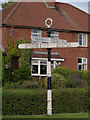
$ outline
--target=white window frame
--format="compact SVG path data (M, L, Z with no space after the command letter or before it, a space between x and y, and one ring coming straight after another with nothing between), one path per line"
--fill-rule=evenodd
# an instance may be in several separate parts
M53 39L58 38L59 40L59 32L53 31L51 32L51 38L54 37ZM53 35L52 32L53 32L55 33Z
M78 36L78 43L79 41L79 35L82 35L82 41L82 45L78 45L82 47L87 47L87 42L88 44L87 40L88 42L88 35L84 33L79 33ZM86 35L86 45L84 45L84 38L83 40L84 37L83 36Z
M33 74L32 71L32 66L31 69L31 75L34 76L47 76L47 74L40 74L40 61L42 60L46 60L44 61L48 62L48 59L46 58L33 58L32 61L34 60L37 60L39 62L35 63L32 62L32 65L38 65L38 74ZM65 61L62 59L51 59L53 62L53 68L57 67L56 66L56 62L59 61Z
M87 71L87 58L80 57L80 58L77 59L81 59L82 62L80 63L78 63L78 71L79 69L79 65L82 65L80 66L83 67L83 65L86 65L86 69ZM81 71L85 71L83 68L82 68L81 69ZM85 58L86 62L86 63L83 62Z
M31 32L31 38L32 38L34 34L36 37L41 37L41 30L32 29ZM32 31L34 30L38 31L35 33Z

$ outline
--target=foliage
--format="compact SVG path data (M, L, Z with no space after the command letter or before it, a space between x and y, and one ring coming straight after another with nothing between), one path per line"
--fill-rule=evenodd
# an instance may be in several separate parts
M76 71L77 72L74 71L73 73L72 71L69 79L66 79L65 84L66 88L71 87L69 88L74 88L79 87L80 88L84 87L88 87L88 83L85 79L80 77L79 73Z
M26 79L25 75L26 76L27 74L27 79L29 79L29 77L31 74L31 67L30 63L31 59L31 50L19 50L18 48L18 44L23 43L28 43L27 41L22 38L23 39L19 40L15 43L13 39L11 38L9 38L7 44L6 51L7 49L7 56L3 56L3 64L2 62L3 66L3 72L2 70L3 74L2 72L3 76L2 78L3 82L3 86L4 85L6 81L7 84L7 82L11 82L10 79L10 72L12 65L11 67L12 62L12 58L13 56L15 57L19 57L20 61L19 60L20 66L20 68L19 69L14 71L13 73L14 77L14 81L12 82L17 82L19 80L21 81L22 79L23 81L22 76ZM5 69L6 64L7 65L10 67L7 69Z
M65 87L65 78L60 74L52 74L52 80L51 78L52 84L52 89L57 89L61 87ZM45 80L46 86L47 84L47 80L48 78L46 76Z
M59 74L63 76L65 78L69 78L70 76L70 72L72 71L63 67L56 67L56 68L52 70L52 74Z
M9 0L9 1L1 4L3 10L5 8L14 2L14 0Z
M23 50L19 50L20 57L19 60L19 67L25 67L23 68L27 67L29 70L31 67L31 50L29 49L25 49L27 50L21 49ZM17 45L20 44L24 44L29 43L29 42L25 40L22 38L22 39L17 41Z
M47 109L46 108L47 101L46 100L46 91L38 91L40 90L32 91L30 93L30 89L24 90L15 90L10 89L12 90L3 90L3 96L2 106L3 106L2 110L2 114L5 115L32 115L33 113L36 114L46 114ZM53 114L60 113L76 113L81 111L82 108L83 112L87 112L88 110L88 90L83 88L84 89L79 89L79 88L77 89L60 89L54 90L52 91L53 95Z
M4 84L6 85L3 86L3 89L17 89L21 87L20 82L13 82L15 83L11 82L12 83L8 82Z
M54 79L56 80L56 78L59 83L59 81L57 77L56 76L53 80L53 75L56 74L58 74L58 77L62 75L64 78L63 84L64 84L66 88L74 88L79 87L80 88L84 87L88 87L88 81L90 78L89 76L88 78L88 74L90 73L89 71L78 71L70 70L62 67L58 67L52 70L52 84ZM53 83L57 85L57 82Z
M20 67L19 69L15 70L14 70L13 74L13 78L14 82L19 82L17 81L23 82L25 80L31 80L31 78L30 69L29 69L25 67Z
M79 71L78 73L80 77L88 81L90 80L90 71Z

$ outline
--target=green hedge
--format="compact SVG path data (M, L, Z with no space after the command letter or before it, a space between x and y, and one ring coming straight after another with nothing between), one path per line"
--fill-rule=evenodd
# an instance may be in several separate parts
M34 113L35 114L46 114L47 109L46 108L46 103L47 105L46 98L46 91L34 91L26 90L20 89L22 90L3 90L3 94L2 107L3 105L2 109L3 115L19 115L17 114L24 115L29 115ZM88 91L85 89L56 89L58 90L53 90L53 113L71 113L80 112L80 110L84 110L82 111L85 112L88 110Z

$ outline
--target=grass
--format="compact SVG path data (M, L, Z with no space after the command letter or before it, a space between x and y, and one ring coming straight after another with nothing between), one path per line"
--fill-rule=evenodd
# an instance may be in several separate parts
M88 118L88 113L62 113L60 114L53 114L52 116L42 115L3 115L2 118L5 118L3 119L8 118Z

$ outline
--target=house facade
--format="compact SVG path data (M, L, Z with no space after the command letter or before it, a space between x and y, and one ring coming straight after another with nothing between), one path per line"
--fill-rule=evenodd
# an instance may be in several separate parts
M33 42L32 37L47 37L47 28L45 24L45 20L50 17L53 21L53 25L51 27L51 38L56 40L60 39L65 40L69 43L74 46L77 42L79 44L78 47L57 48L55 48L51 49L51 69L52 69L56 67L65 67L69 69L78 70L90 70L89 65L89 46L90 46L89 42L90 30L89 32L88 21L89 15L81 10L71 5L66 3L52 2L16 2L2 10L2 26L0 29L2 29L2 41L1 45L5 50L7 41L10 37L15 41L19 40L19 39L23 38L28 41ZM42 48L44 49L32 49L32 76L35 77L43 77L47 76L47 49ZM15 62L14 60L14 64L16 64Z

